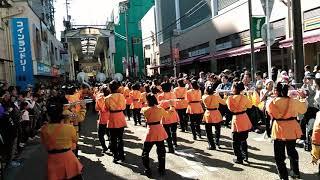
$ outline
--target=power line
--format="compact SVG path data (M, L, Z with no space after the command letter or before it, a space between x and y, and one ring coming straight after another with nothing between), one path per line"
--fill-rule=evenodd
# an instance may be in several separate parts
M184 14L179 18L174 21L170 24L161 30L156 33L155 34L154 36L157 36L161 34L159 33L165 34L163 33L171 27L175 25L176 25L177 22L185 18L189 17L198 11L205 5L208 3L204 0L202 0L190 9ZM144 41L153 37L153 36L148 36L150 37L147 37L141 40ZM200 4L203 3L202 5Z

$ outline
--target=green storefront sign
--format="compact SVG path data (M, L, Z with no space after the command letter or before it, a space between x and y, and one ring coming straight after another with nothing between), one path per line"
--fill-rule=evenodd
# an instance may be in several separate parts
M264 16L253 16L252 19L252 30L253 38L254 40L262 38L262 28L265 23L266 19Z

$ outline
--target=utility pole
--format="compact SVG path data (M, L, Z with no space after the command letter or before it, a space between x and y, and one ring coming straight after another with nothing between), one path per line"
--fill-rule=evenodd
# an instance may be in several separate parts
M271 80L272 78L272 71L271 69L272 65L271 60L272 56L271 47L271 40L270 23L270 18L271 14L270 9L270 1L268 0L266 0L266 17L267 33L267 58L268 72L268 76Z
M303 70L304 64L303 39L302 32L303 34L302 28L301 9L301 1L299 0L294 0L290 3L292 3L292 15L294 15L293 18L293 37L294 57L294 64L295 70L294 68L295 78L296 82L301 82L304 76Z
M133 68L132 66L133 72L133 77L136 77L136 64L135 60L134 47L134 37L131 37L131 41L132 55L132 64Z
M174 77L177 77L177 73L176 62L174 58L173 51L173 30L171 30L170 37L170 55L173 66L174 73Z
M128 67L129 74L126 75L129 76L130 76L131 69L130 67L129 52L129 39L128 32L129 34L128 29L128 5L127 3L120 3L121 12L124 13L125 18L125 22L126 44L126 60Z
M251 75L253 78L255 71L255 57L254 40L253 30L252 17L252 0L248 0L249 17L250 29L250 37L251 53Z

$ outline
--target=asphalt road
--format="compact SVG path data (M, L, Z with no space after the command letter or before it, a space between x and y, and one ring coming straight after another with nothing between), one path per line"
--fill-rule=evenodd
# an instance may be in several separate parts
M168 179L172 180L187 179L217 179L226 180L230 179L245 180L255 180L278 179L275 163L273 156L273 146L271 142L262 138L262 135L250 133L248 141L249 149L249 162L242 165L235 164L231 161L234 157L230 137L231 133L230 129L222 128L221 149L215 150L206 150L207 144L206 139L194 141L190 132L184 133L178 131L178 146L175 154L166 154L166 163L167 175L163 177L159 177L157 171L157 162L156 147L153 148L150 155L154 179ZM149 179L141 173L143 173L143 167L141 159L143 140L146 132L146 128L141 126L134 126L132 120L128 122L128 128L126 128L124 140L126 159L125 163L114 164L111 154L105 154L101 153L101 147L98 140L96 123L97 117L96 113L90 113L83 124L82 133L79 144L80 146L80 160L84 166L84 176L85 180L127 179ZM10 168L5 179L6 180L46 180L46 154L44 148L39 144L39 140L35 140L28 145L22 154L20 159L22 166L15 168ZM320 178L317 174L318 168L310 163L311 159L309 153L298 147L301 178L308 180L315 180ZM287 166L289 169L289 161L287 160ZM206 134L203 129L203 136Z

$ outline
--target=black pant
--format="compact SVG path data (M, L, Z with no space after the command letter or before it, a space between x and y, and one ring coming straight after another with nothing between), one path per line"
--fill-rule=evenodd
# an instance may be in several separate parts
M141 112L140 114L141 110L140 108L138 109L134 109L132 110L133 114L133 117L135 125L137 125L139 123L141 126Z
M107 135L109 138L110 136L109 129L105 126L107 125L99 124L98 130L98 134L99 140L101 145L104 150L108 148L107 147L106 145L104 136Z
M154 144L157 146L157 151L159 166L158 168L160 172L164 172L165 170L165 152L166 154L165 148L164 141L158 141L156 142L144 142L143 148L142 157L143 164L146 170L150 170L149 161L149 154Z
M131 111L130 106L128 103L126 106L125 113L128 119L129 121L131 116Z
M230 123L232 119L232 114L230 110L228 109L227 105L224 105L220 104L219 106L219 110L223 117L224 115L226 119L225 121L225 125L227 125L227 127Z
M234 153L237 158L238 161L243 161L243 159L248 159L248 144L247 146L248 131L244 131L246 132L234 132L232 133L233 137L233 145Z
M177 145L177 137L176 133L177 127L177 123L174 123L170 124L164 124L163 127L164 127L166 132L168 136L167 141L166 139L168 146L169 152L174 152L173 144L176 145Z
M286 157L285 152L285 147L287 150L287 154L290 160L290 167L294 174L296 175L300 175L299 168L299 164L298 162L299 158L298 153L295 148L296 146L296 142L295 140L285 141L275 140L274 143L274 154L278 172L281 179L288 179L288 173L285 162Z
M81 174L79 175L78 175L70 179L71 180L83 180L83 178Z
M304 115L303 119L300 121L300 125L302 130L303 135L302 135L301 139L304 139L302 140L306 139L306 127L310 119L314 118L314 119L316 118L316 114L319 110L317 108L313 107L308 107L307 111Z
M186 109L177 109L177 112L179 116L180 122L180 128L182 131L186 131L188 128L188 118L186 113Z
M123 159L124 157L124 147L123 138L124 128L110 128L109 131L110 131L110 135L111 151L113 154L114 159Z
M221 132L221 123L206 123L205 125L206 135L207 133L207 138L209 145L210 146L215 147L215 143L218 145L219 145L219 141ZM213 125L215 128L215 142L214 142L212 130Z
M197 134L200 138L201 136L201 131L200 126L201 122L202 114L189 114L190 124L192 132L194 138L195 140L196 136Z
M272 125L271 120L272 122L271 118L267 112L265 112L265 123L267 136L270 138L271 136L271 123Z
M30 135L31 129L31 121L21 121L21 141L22 143L26 143L31 134Z

